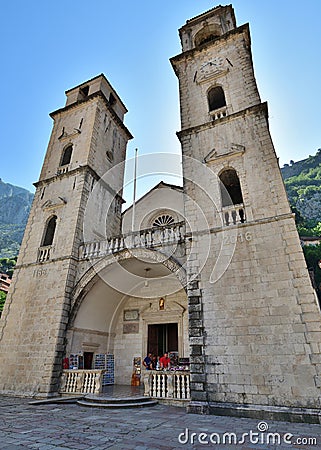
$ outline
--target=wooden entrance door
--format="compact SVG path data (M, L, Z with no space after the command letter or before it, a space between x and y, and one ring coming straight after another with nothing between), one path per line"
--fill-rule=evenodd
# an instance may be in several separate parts
M178 352L178 323L167 323L165 324L154 324L148 326L148 351L157 356L162 356L166 352Z

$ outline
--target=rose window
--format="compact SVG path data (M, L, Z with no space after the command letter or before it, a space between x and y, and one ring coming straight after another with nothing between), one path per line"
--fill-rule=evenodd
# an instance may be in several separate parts
M174 223L174 219L171 215L165 214L163 214L155 219L152 226L159 227L171 225Z

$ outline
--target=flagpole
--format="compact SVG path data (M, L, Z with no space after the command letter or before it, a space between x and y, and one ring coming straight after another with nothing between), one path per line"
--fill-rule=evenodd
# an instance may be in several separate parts
M132 218L132 232L134 232L135 216L135 209L136 195L136 191L137 173L137 158L138 150L136 147L135 151L134 170L134 178L133 195L133 199Z

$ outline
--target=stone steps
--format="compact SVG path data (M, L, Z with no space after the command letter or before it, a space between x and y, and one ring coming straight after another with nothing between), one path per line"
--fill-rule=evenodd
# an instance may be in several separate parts
M48 404L69 403L75 403L79 400L83 399L85 395L81 394L83 395L71 396L52 397L48 398L35 400L28 402L29 405L43 405Z
M98 396L88 395L82 399L77 401L77 404L88 407L113 408L132 408L143 407L154 406L159 402L153 400L149 397L142 396L122 397Z

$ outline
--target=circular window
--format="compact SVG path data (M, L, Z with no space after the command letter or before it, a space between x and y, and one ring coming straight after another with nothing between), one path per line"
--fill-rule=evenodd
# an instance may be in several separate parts
M155 219L152 225L157 227L170 225L174 223L174 219L171 215L167 214L163 214Z

